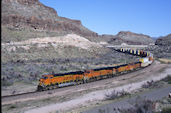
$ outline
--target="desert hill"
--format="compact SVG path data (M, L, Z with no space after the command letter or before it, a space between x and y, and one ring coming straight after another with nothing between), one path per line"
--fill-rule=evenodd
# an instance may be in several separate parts
M158 38L157 40L156 38L155 45L153 46L147 46L149 47L145 49L148 51L152 51L150 52L153 53L156 58L164 58L171 59L171 34L166 35L168 36L163 36Z
M20 41L24 39L32 38L37 37L42 37L42 34L44 34L43 36L51 36L71 34L76 34L86 38L90 40L91 41L99 42L103 41L108 42L114 44L128 43L129 44L148 44L153 43L153 41L149 36L141 34L137 34L130 32L126 32L122 31L120 32L116 35L98 35L98 33L96 33L83 26L80 20L75 20L63 17L58 16L57 12L52 8L46 6L39 2L39 0L2 0L2 16L1 20L2 28L2 41L8 42L11 41ZM13 35L15 34L19 34L17 36ZM23 34L20 34L22 30ZM11 33L11 35L9 34L7 33ZM24 36L22 35L25 34Z
M155 45L166 46L167 46L171 45L171 34L169 34L166 36L160 37L156 40Z
M52 8L46 6L41 3L37 0L2 0L2 16L1 21L2 25L6 25L16 27L14 28L30 27L39 30L54 31L62 34L63 33L74 33L82 36L89 37L95 37L99 36L95 32L91 31L83 26L79 20L74 20L58 16L57 12Z
M147 35L134 33L129 31L120 31L119 33L112 38L111 39L109 42L110 44L119 45L123 43L126 43L132 45L140 45L144 44L146 45L153 44L154 42L154 41L151 37Z

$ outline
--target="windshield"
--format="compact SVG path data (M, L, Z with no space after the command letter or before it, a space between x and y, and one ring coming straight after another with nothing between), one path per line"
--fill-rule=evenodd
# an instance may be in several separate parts
M49 77L44 77L43 75L42 79L47 79Z

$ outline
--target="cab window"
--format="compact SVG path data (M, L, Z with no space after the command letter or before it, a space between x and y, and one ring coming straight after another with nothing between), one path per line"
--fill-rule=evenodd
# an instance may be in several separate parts
M48 79L48 77L42 77L42 79Z
M90 73L90 71L86 71L86 73Z

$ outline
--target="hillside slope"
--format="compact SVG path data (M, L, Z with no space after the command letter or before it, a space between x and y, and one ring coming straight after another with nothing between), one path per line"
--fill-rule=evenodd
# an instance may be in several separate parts
M155 45L154 46L150 46L147 48L146 49L147 51L151 51L154 55L156 58L164 58L171 59L171 34L166 35L168 36L164 36L159 38L155 41Z
M1 21L2 25L6 25L15 27L16 28L20 28L28 26L34 29L42 30L53 31L60 33L73 33L86 37L98 37L97 33L91 31L83 26L79 20L74 20L58 16L57 12L52 8L46 6L40 3L39 0L2 0L2 16Z
M119 33L112 38L111 39L109 42L110 44L119 45L123 43L126 43L132 45L142 45L142 44L146 45L153 44L154 42L154 41L150 36L141 34L133 33L129 31L120 31Z
M120 44L124 42L124 43L133 44L148 44L153 43L153 41L149 36L141 34L137 34L130 32L120 32L116 35L99 35L83 26L80 20L75 20L63 17L58 16L57 12L52 8L46 6L39 2L39 0L2 0L2 16L1 20L2 28L2 40L3 42L16 41L20 41L24 39L24 40L30 38L39 37L46 36L44 37L54 36L58 36L69 34L76 34L86 38L90 40L91 41L99 42L103 41L108 42L112 44Z
M155 45L166 46L167 46L171 45L171 34L166 35L168 36L161 37L156 40Z

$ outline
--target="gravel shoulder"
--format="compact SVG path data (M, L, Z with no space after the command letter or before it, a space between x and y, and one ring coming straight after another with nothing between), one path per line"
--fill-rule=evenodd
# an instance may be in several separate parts
M160 63L156 61L149 67L139 71L123 75L124 76L114 77L116 78L107 79L87 84L80 85L66 90L65 88L64 87L65 91L63 94L61 90L60 94L64 96L70 97L70 98L61 102L56 101L56 102L40 107L37 107L33 109L26 111L26 113L34 113L41 112L46 113L59 111L59 112L76 111L74 110L79 111L78 109L84 108L84 110L88 108L90 108L98 103L100 103L104 98L106 93L114 90L124 90L133 92L140 88L141 88L142 85L148 81L152 81L150 80L156 81L160 80L165 77L170 73L171 73L171 65L167 64L160 64ZM73 90L75 91L77 92L73 92ZM67 91L69 92L66 93L66 91ZM54 96L56 95L54 94L53 94ZM69 95L67 94L70 93Z

